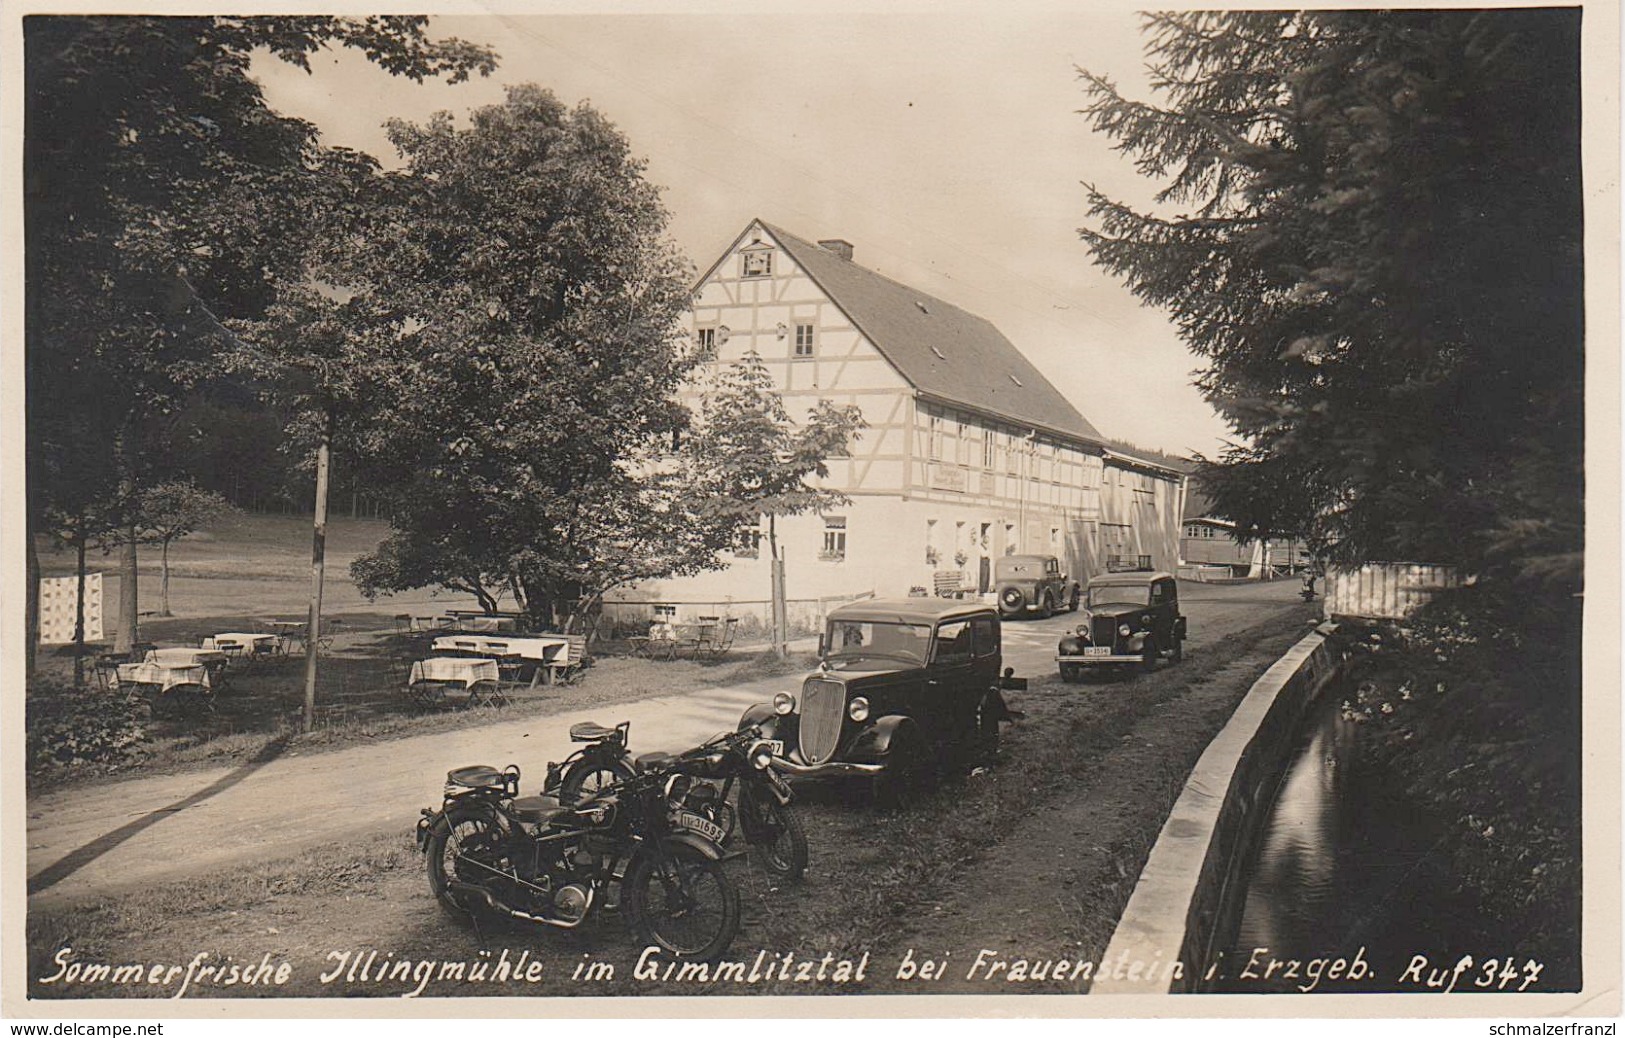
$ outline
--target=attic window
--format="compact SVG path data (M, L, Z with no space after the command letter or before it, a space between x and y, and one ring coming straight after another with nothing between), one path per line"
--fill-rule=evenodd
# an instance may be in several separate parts
M931 352L939 359L946 360L945 355L934 345L930 347Z
M915 304L922 313L929 315L930 312L925 303L917 300Z
M763 243L758 237L741 250L741 273L742 277L771 277L773 272L773 247Z
M1008 377L1017 387L1024 387L1024 385L1015 374L1009 374Z

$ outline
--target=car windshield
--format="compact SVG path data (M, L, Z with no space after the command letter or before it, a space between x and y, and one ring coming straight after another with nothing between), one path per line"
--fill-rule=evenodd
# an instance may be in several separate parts
M918 663L924 663L931 631L930 625L865 621L830 621L826 640L826 658L833 660L880 656L902 658Z
M1111 606L1143 607L1149 604L1149 589L1144 586L1103 586L1088 588L1087 604L1090 609L1098 609Z

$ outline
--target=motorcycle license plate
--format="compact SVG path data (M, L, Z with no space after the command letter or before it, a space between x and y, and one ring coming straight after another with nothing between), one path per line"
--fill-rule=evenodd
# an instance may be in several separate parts
M1084 648L1083 654L1087 657L1101 657L1111 655L1111 646L1089 646Z
M716 843L721 843L726 833L723 827L699 815L687 811L678 813L678 824L697 833Z

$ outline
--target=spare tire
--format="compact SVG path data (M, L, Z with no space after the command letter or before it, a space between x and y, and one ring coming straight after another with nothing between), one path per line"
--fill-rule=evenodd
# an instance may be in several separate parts
M1008 585L999 592L999 602L1002 610L1010 614L1016 614L1021 612L1025 603L1024 596L1020 588Z

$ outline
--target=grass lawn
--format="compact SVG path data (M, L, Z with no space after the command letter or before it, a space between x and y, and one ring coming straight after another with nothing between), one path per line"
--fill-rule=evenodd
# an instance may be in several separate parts
M304 677L302 656L233 670L229 692L217 695L214 712L184 717L153 716L146 741L123 761L97 766L34 768L56 782L238 763L253 758L273 739L294 738L301 748L329 747L472 725L518 716L647 698L652 688L721 686L778 672L799 674L811 664L806 656L778 662L761 647L741 645L719 661L651 661L628 656L624 644L595 644L596 663L566 697L546 688L517 692L512 708L424 714L403 695L409 663L429 655L430 636L398 633L396 614L432 615L454 608L478 608L469 597L424 591L366 601L349 579L349 562L373 548L388 529L381 521L336 519L329 524L323 615L341 620L333 651L318 670L316 731L301 735ZM171 546L171 618L145 617L140 628L142 640L162 645L197 645L202 637L222 632L264 630L268 619L300 619L307 615L310 573L310 524L307 517L240 516ZM42 646L36 676L59 684L72 682L72 646ZM157 609L160 576L156 549L146 549L140 560L141 609ZM118 575L110 572L103 578L108 635L90 651L110 651L117 622ZM42 552L42 571L51 577L72 574L72 554ZM117 561L96 556L91 565L110 568Z

